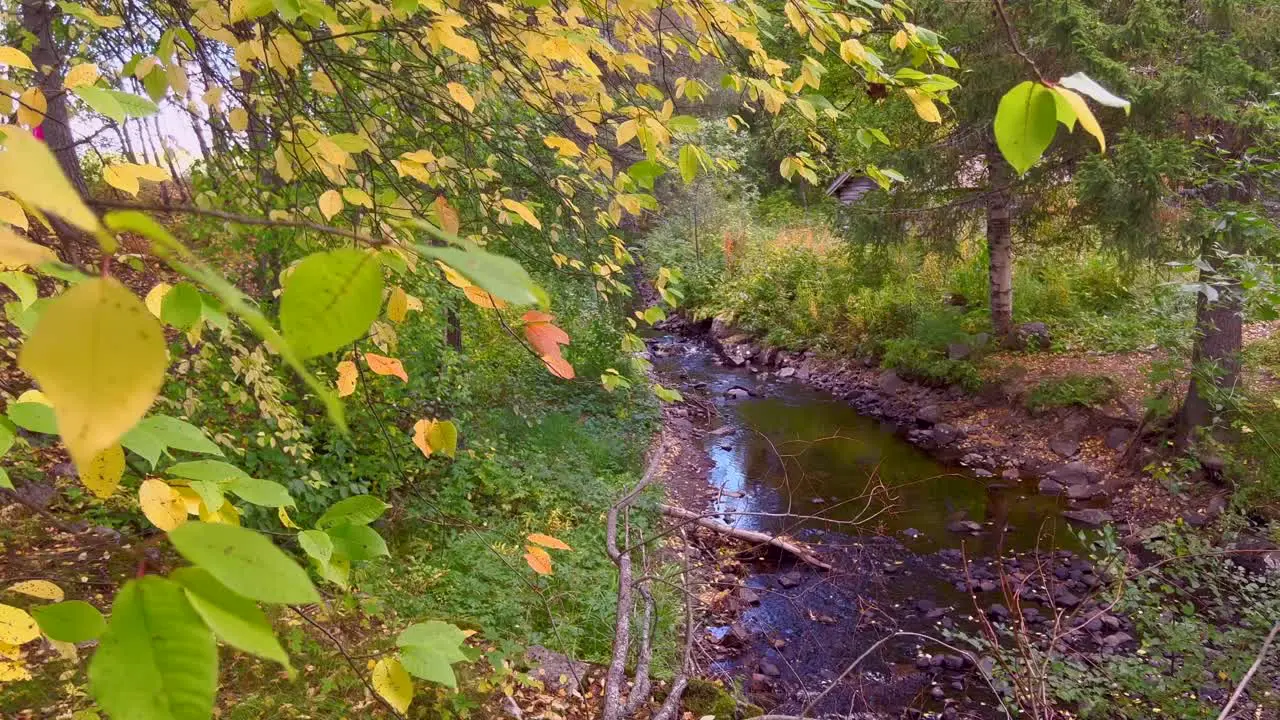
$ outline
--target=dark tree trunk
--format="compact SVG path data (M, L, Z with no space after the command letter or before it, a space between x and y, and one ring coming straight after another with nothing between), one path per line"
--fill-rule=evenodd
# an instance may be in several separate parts
M1008 338L1013 329L1012 246L1008 189L1008 170L1001 156L993 147L987 153L988 173L988 188L986 200L986 231L989 254L989 286L991 319L995 334L1000 338Z
M1214 424L1214 395L1236 390L1240 382L1242 335L1243 300L1240 286L1236 283L1217 287L1219 297L1211 302L1203 293L1198 297L1194 347L1191 358L1192 376L1177 422L1177 444L1180 449L1188 449L1194 446L1200 432ZM1201 282L1208 282L1207 273L1201 272Z
M30 57L36 68L35 80L46 100L47 106L44 120L41 125L46 143L54 154L61 169L81 197L87 197L88 191L76 151L75 140L70 126L65 92L62 86L63 59L54 39L53 26L57 10L53 3L42 0L23 0L22 5L22 28L37 39ZM79 263L79 245L85 237L83 233L56 217L51 219L51 223L59 238L64 259L72 263Z
M463 341L462 328L459 314L456 308L451 307L446 310L446 346L455 351L461 352L463 348Z

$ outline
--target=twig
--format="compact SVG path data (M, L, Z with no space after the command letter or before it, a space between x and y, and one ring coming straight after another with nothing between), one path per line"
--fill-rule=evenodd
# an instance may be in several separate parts
M1008 17L1002 0L993 0L994 4L1003 26L1009 39L1014 52L1029 65L1032 70L1041 83L1047 85L1051 85L1043 76L1033 59L1025 52L1021 48L1017 40L1015 32L1011 23Z
M1256 658L1234 691L1226 705L1218 716L1216 720L1226 720L1248 684L1262 663L1280 628L1280 621L1277 621L1266 638Z
M325 627L311 618L296 606L290 605L291 610L309 624L324 634L344 658L352 670L366 688L379 702L385 706L392 715L400 720L405 720L403 715L387 700L379 694L337 637Z
M721 522L684 509L659 503L658 508L665 515L692 522L700 526L744 541L772 546L790 554L802 561L817 568L828 571L834 569L831 565L817 558L814 554L794 543L766 533L736 528Z

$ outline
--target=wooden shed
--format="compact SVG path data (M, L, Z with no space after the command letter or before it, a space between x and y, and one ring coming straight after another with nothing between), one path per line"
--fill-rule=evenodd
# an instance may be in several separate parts
M868 192L877 185L875 181L864 175L855 175L851 172L845 172L835 179L825 192L827 196L835 197L844 205L849 206L857 202Z

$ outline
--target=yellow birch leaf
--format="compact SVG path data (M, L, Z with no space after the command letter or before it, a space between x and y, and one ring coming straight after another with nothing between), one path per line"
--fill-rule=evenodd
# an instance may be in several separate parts
M99 78L100 74L97 64L91 63L82 63L76 65L69 69L63 81L64 87L71 89L83 86L92 85Z
M25 239L5 227L0 227L0 270L39 265L45 263L58 261L57 255L49 248L36 244Z
M312 89L324 95L333 96L337 96L337 89L328 75L321 71L317 71L311 75L310 85Z
M406 373L400 360L372 353L365 353L364 357L371 371L380 375L391 375L399 378L404 382L408 383L408 378Z
M1100 147L1100 151L1105 153L1106 147L1105 135L1099 123L1084 99L1077 93L1069 89L1055 85L1052 89L1060 95L1070 106L1075 113L1080 126L1087 132L1095 137Z
M339 362L336 367L337 373L337 387L339 397L345 397L350 395L355 391L358 380L358 368L354 362L348 360Z
M247 111L243 108L234 108L228 114L228 123L232 129L237 132L242 132L247 129L249 117Z
M475 102L466 87L456 82L449 82L446 87L450 96L456 103L469 112L475 111Z
M407 316L408 308L408 297L406 292L400 287L396 287L392 291L387 304L387 317L392 321L398 324L403 322Z
M638 129L638 124L636 120L632 119L619 124L616 130L616 144L619 148L623 146L636 136Z
M113 187L136 197L140 189L138 175L122 164L104 166L102 173L103 180Z
M174 529L186 521L188 512L186 502L179 492L161 480L153 478L144 481L139 490L139 504L144 514L151 523L166 532Z
M26 53L16 48L5 46L0 48L0 65L29 70L35 70L34 65Z
M17 112L17 118L19 123L33 128L40 125L44 121L47 108L47 101L39 87L30 87L19 96L19 106Z
M916 90L908 88L903 91L913 104L915 110L919 117L927 122L934 123L940 123L942 120L940 112L935 104L932 100Z
M460 220L458 212L453 208L443 196L437 196L433 202L433 206L436 211L441 229L451 234L458 234L460 227Z
M358 188L348 187L342 190L342 197L349 203L355 205L362 206L372 210L374 206L372 198L363 190Z
M97 216L89 209L64 175L54 156L46 145L32 136L29 132L15 126L0 126L0 130L4 135L3 144L4 152L0 152L0 192L8 192L28 206L58 215L77 227L90 233L98 231L100 226Z
M463 276L450 266L441 261L436 260L436 264L441 268L447 282L461 289L464 289L471 286L471 283Z
M181 497L185 508L188 515L199 516L205 509L204 504L200 495L190 488L179 486L173 488Z
M80 473L81 482L98 498L105 499L111 496L119 486L122 478L125 466L125 458L123 450L119 444L115 444L101 451L90 460Z
M33 597L54 602L62 602L65 598L65 593L59 586L47 580L29 580L14 584L6 589Z
M327 221L342 210L344 205L341 194L337 190L330 189L321 195L318 200L318 205L321 212Z
M507 307L507 303L499 298L493 296L483 289L473 285L469 285L463 288L464 295L470 302L479 307L487 309L502 309Z
M219 105L223 92L223 87L216 86L206 91L202 96L202 100L208 107L215 107Z
M19 661L0 661L0 682L27 681L32 679L32 676L25 664Z
M33 617L23 610L7 605L0 604L0 643L15 646L20 646L37 638L41 635L38 626Z
M343 150L339 145L329 138L321 137L316 142L315 148L326 161L338 167L343 167L349 155L346 150Z
M374 666L371 680L375 691L400 713L406 713L412 701L414 693L412 681L398 658L392 657L380 659Z
M0 196L0 221L29 230L29 221L21 205L8 197Z
M542 227L540 222L534 213L527 206L522 203L512 199L505 198L501 201L503 206L520 217L526 223L538 229Z
M82 469L100 452L114 444L143 417L160 391L169 357L160 323L131 291L114 278L95 278L71 287L47 306L20 352L19 366L34 378L54 408L58 428L73 461Z
M300 529L298 525L294 522L288 514L285 506L279 506L277 510L278 519L284 527L292 529Z
M904 30L899 30L894 36L891 41L892 47L898 50L905 49L909 43L909 38L907 34Z
M30 389L19 395L14 403L21 403L28 402L37 403L52 407L46 396L38 390L34 389Z
M402 153L401 158L415 163L423 165L437 161L437 157L430 150L420 150Z
M537 545L552 549L571 551L571 547L559 539L552 536L540 533L531 533L526 537L529 541Z
M148 293L145 298L144 303L148 310L158 319L161 315L162 305L164 297L173 288L169 283L161 282L155 285Z
M189 88L189 81L188 76L184 68L178 62L173 62L165 67L166 76L170 85L178 96L185 97Z
M424 305L420 299L410 294L406 294L406 309L413 311L423 311Z
M425 457L431 457L434 450L431 446L427 437L428 433L435 421L426 419L420 419L414 424L412 440Z
M556 135L548 135L543 138L543 141L546 146L557 151L559 156L569 158L576 157L581 155L581 150L572 140Z
M453 459L456 455L457 441L457 428L451 420L433 420L425 429L425 440L433 450Z
M78 649L74 643L49 639L50 644L58 654L61 659L74 663L79 663L79 658Z
M552 575L552 562L549 554L542 548L535 545L527 545L524 558L531 569L541 575Z
M155 56L150 56L145 58L136 65L134 69L134 74L136 79L141 80L151 73L151 72L159 63L159 58Z

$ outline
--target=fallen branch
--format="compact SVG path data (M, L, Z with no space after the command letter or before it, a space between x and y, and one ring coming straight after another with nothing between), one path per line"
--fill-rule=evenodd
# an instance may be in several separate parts
M664 515L690 522L719 533L741 540L752 543L771 546L783 551L810 565L826 571L834 569L831 565L821 560L809 551L794 543L766 533L736 528L717 520L680 508L659 503L659 508Z
M1264 660L1277 634L1280 630L1280 620L1272 628L1265 640L1256 658L1234 691L1226 705L1218 716L1218 720L1226 720L1229 716L1232 709L1239 700L1248 684Z

